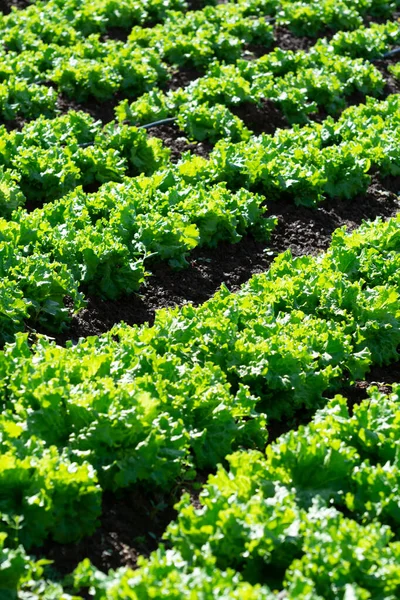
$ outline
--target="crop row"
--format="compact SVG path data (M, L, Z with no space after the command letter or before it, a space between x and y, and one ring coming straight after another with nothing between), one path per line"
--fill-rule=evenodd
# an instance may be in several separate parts
M399 117L399 95L391 95L383 103L367 97L366 104L347 108L336 122L331 116L320 123L315 123L301 127L296 125L291 129L278 129L274 135L263 135L238 143L222 140L216 145L208 161L197 156L181 162L177 167L182 176L209 183L222 180L233 190L243 187L247 189L261 191L268 199L291 198L296 204L314 206L327 197L351 199L358 194L365 192L371 180L369 173L375 169L381 176L398 175L398 158L399 146L397 121Z
M170 10L186 10L187 4L182 0L117 0L43 0L38 0L24 10L13 10L7 15L0 15L0 27L2 31L4 43L8 49L18 51L30 48L34 48L41 42L63 46L72 46L86 37L95 33L104 33L108 29L114 27L124 27L129 28L136 24L143 25L147 22L163 21Z
M224 238L235 243L248 229L267 238L275 223L274 217L265 218L265 198L292 197L297 204L315 205L326 197L352 198L365 191L370 181L369 171L376 170L383 176L398 174L400 97L395 95L380 103L370 100L364 105L347 109L336 123L331 117L322 123L280 131L273 136L262 136L237 144L221 141L212 153L209 160L193 157L146 177L142 176L104 185L95 194L85 194L79 189L30 213L20 210L13 213L11 221L1 220L2 291L1 340L7 340L28 321L54 331L69 317L64 302L65 295L72 296L76 308L80 307L84 291L111 298L138 290L146 275L146 259L153 254L175 266L183 266L188 252L199 244L214 245ZM256 194L254 190L262 190L266 197Z
M158 84L165 82L169 75L164 58L174 64L178 56L185 56L187 61L197 64L204 61L209 62L215 58L234 60L238 57L245 43L262 43L268 46L273 42L272 27L262 20L243 16L244 8L237 4L224 7L209 8L202 11L189 13L183 18L180 12L171 13L166 24L157 29L159 41L146 47L146 41L134 38L126 43L111 39L102 42L98 33L93 33L88 38L76 38L72 45L59 43L52 27L49 39L35 39L30 43L30 29L27 43L21 47L23 36L17 26L19 47L12 50L2 50L2 88L0 94L3 116L9 120L19 113L31 118L43 113L53 113L56 107L57 93L53 87L46 87L50 82L59 92L64 92L75 100L85 101L90 95L100 99L111 98L117 91L136 96ZM9 48L15 47L5 32L5 42ZM43 31L43 14L39 13L40 26L38 31ZM46 6L56 10L55 14L60 15L50 1ZM226 18L228 10L231 18ZM167 39L170 45L165 47Z
M298 35L310 36L311 31L314 36L319 34L328 28L332 30L351 30L361 26L365 17L379 18L386 17L398 7L398 1L391 2L386 0L349 0L341 0L333 2L332 0L322 0L318 2L314 0L283 0L279 3L280 7L277 12L277 22L288 26Z
M202 10L184 15L177 13L171 13L168 19L164 23L153 28L147 28L134 27L128 37L129 42L138 42L142 47L155 48L164 59L173 64L180 65L186 65L188 60L199 67L204 67L213 56L218 58L218 54L211 52L210 46L214 38L211 31L207 31L207 35L202 38L207 22L209 27L220 20L223 24L225 19L231 22L231 28L238 33L239 22L242 27L242 36L246 29L246 25L249 19L251 5L243 2L238 5L229 3L215 7L208 7ZM267 38L272 36L273 29L266 29L261 26L261 19L256 19L252 17L254 25L254 34L253 43L261 44L266 50L271 41ZM296 19L294 15L295 10L284 17L281 12L274 21L278 24L285 24L292 28L296 29ZM231 40L231 53L226 52L222 57L225 61L230 62L240 57L238 41ZM363 27L363 23L361 19L357 24L349 25L339 29L356 31ZM307 26L301 35L315 35L318 28ZM315 2L303 3L303 7L308 8L311 12L318 7ZM329 23L329 19L321 18L320 24L321 28L332 27ZM192 40L198 42L195 53L189 43L188 33ZM390 17L390 8L389 4L382 12L382 16ZM287 9L293 8L296 3L287 2ZM271 21L267 19L267 24ZM225 31L230 32L229 28Z
M68 587L89 588L96 599L123 598L127 600L146 600L162 595L179 600L195 593L200 597L273 600L278 589L284 589L286 595L300 600L348 598L375 598L396 599L400 591L398 564L400 559L399 524L399 494L400 474L398 462L399 414L399 386L394 386L392 395L386 397L375 390L351 414L344 398L338 395L317 413L310 425L282 436L267 449L266 456L257 451L237 452L228 457L229 469L219 466L216 474L210 476L200 495L201 509L194 508L188 495L184 495L178 507L178 517L168 528L165 536L171 547L166 551L163 545L146 560L141 559L138 571L123 568L105 575L94 568L87 559L82 562L67 581ZM4 533L0 538L0 561L4 566L0 575L0 590L32 594L29 599L44 598L72 599L58 584L43 581L43 565L30 559L21 545L14 549L6 547Z
M314 35L327 28L335 30L355 29L363 24L363 16L368 15L381 18L389 16L398 6L398 1L376 0L343 0L335 3L330 0L315 1L311 0L292 2L288 0L241 0L221 6L207 6L201 10L182 14L188 5L182 0L117 0L51 0L37 2L24 11L12 11L8 16L1 16L0 26L4 34L4 41L8 49L15 50L34 48L41 42L72 46L91 34L104 33L110 28L119 27L128 30L133 27L136 32L143 31L144 39L148 39L150 45L174 32L173 23L177 24L178 32L183 23L185 32L191 31L193 39L196 39L196 24L199 29L205 26L207 21L213 21L217 15L237 9L244 18L249 17L258 18L272 15L277 23L287 25L297 34L309 35L311 30ZM158 21L166 24L153 27L143 28L147 21L152 25ZM201 30L197 39L203 38Z
M112 39L102 40L99 33L76 39L72 45L59 43L52 29L48 40L35 39L30 43L30 30L27 43L19 48L2 50L2 60L0 96L2 116L7 119L13 119L18 113L31 118L43 113L52 114L56 108L57 90L79 101L84 101L91 97L101 99L110 98L118 91L130 96L137 96L156 85L164 83L170 76L165 59L174 65L178 56L186 56L186 61L196 64L214 59L235 60L240 54L245 43L262 43L268 47L273 42L272 27L263 20L243 16L243 10L239 4L226 7L217 7L189 13L182 19L182 13L171 13L166 25L157 30L160 40L157 44L146 48L146 42L135 39L125 42ZM17 42L21 45L24 36L18 28ZM14 46L5 33L4 38L8 48ZM43 14L39 14L40 25L39 31L43 31ZM171 46L164 46L168 39ZM226 18L228 10L231 18ZM176 36L170 35L173 29ZM180 35L178 21L181 27Z
M319 44L309 53L277 50L253 62L240 61L235 65L214 65L205 77L199 79L186 88L165 94L159 90L152 90L130 105L125 101L117 107L116 113L121 122L144 123L161 118L177 116L177 122L192 138L214 141L223 136L234 141L250 138L250 132L228 107L245 102L256 102L263 98L273 99L292 120L304 119L319 107L334 113L344 107L345 99L355 91L378 95L382 90L384 83L382 76L371 64L341 54L364 55L366 47L369 55L376 55L397 42L400 29L396 23L389 22L384 25L373 26L335 37L329 42ZM1 190L0 215L8 217L17 206L24 206L26 199L30 207L62 196L79 185L87 186L96 182L121 181L125 175L150 174L167 162L167 151L154 139L147 139L145 133L125 124L119 125L112 123L104 127L86 113L70 111L66 115L52 119L40 118L26 124L21 131L8 132L4 126L0 130L0 163L3 167Z
M140 483L167 489L179 478L192 479L197 468L212 468L238 446L263 449L267 438L266 422L287 418L305 408L313 412L326 403L322 395L364 375L372 364L387 364L397 359L400 339L399 261L400 218L365 225L349 236L339 229L326 255L293 259L288 252L277 258L269 272L254 277L235 295L223 289L204 305L158 312L154 327L132 327L121 324L102 337L92 337L62 349L46 338L38 338L31 349L26 334L19 334L0 356L0 446L2 453L0 464L1 513L0 530L9 536L9 545L16 539L27 548L41 544L48 537L60 542L73 541L94 531L100 514L102 489L115 490Z
M198 245L215 245L221 240L238 241L248 229L267 237L276 220L272 218L264 218L263 197L243 189L231 194L224 184L208 185L199 184L188 187L183 180L176 181L172 173L167 172L148 179L142 176L122 183L106 185L96 194L86 194L78 190L56 202L30 213L23 212L15 213L13 222L1 221L2 296L1 300L2 312L0 322L1 340L7 339L24 326L24 320L28 318L51 331L64 324L69 312L64 305L64 298L68 295L74 299L75 308L81 305L82 297L77 288L110 298L137 291L146 276L145 259L154 254L176 266L184 266L185 255Z
M65 195L79 185L89 186L95 183L101 184L110 181L121 181L127 175L132 176L143 174L150 175L160 168L168 164L169 152L158 139L147 137L145 130L112 123L104 126L85 112L71 111L54 119L40 118L25 125L21 131L13 130L8 133L3 125L0 129L0 162L3 171L2 176L0 213L2 217L10 218L12 211L27 202L32 207Z
M249 132L228 109L246 103L256 104L265 99L273 101L291 122L302 121L321 107L331 115L343 109L346 98L357 92L364 94L379 95L385 86L381 73L368 61L381 56L400 41L400 28L397 22L389 22L381 25L373 24L369 27L362 27L352 32L336 34L331 40L323 39L318 41L310 51L285 51L278 49L253 61L239 60L233 65L212 64L204 76L191 83L186 87L166 92L155 88L130 104L126 99L116 107L116 115L120 121L145 124L160 119L175 117L179 126L191 137L198 140L208 139L214 142L221 137L235 140L248 138Z
M113 597L142 600L161 594L178 599L187 597L195 591L201 597L275 600L279 589L286 597L300 600L350 598L382 598L396 600L400 592L399 562L400 558L399 527L400 523L399 502L400 472L398 462L400 404L400 386L395 386L389 398L375 391L350 414L346 400L339 395L318 413L311 424L282 436L267 448L266 457L258 452L238 452L228 457L229 470L219 465L216 475L210 476L200 496L201 508L194 508L187 493L180 502L177 520L168 527L165 537L170 543L169 551L162 546L147 560L142 560L139 570L120 569L105 576L86 561L79 565L73 576L76 589L91 587L97 600Z
M388 600L397 599L400 589L398 563L400 559L399 524L399 468L397 459L399 430L399 387L395 386L389 398L375 391L350 414L346 400L338 395L318 412L310 425L282 436L267 449L266 457L256 451L238 452L228 457L229 470L219 465L216 475L210 477L200 496L201 509L194 509L188 495L182 496L176 521L169 526L165 536L172 548L166 551L162 545L148 560L140 559L140 568L136 571L124 568L106 575L98 571L86 560L79 565L68 582L78 590L89 587L97 600L116 598L146 600L162 594L178 600L196 592L203 597L271 600L277 596L267 586L276 590L283 587L287 596L303 600L357 597L362 598L383 597ZM43 565L30 559L21 546L11 550L0 535L0 562L4 565L0 577L0 590L30 592L32 600L41 592L40 598L71 599L58 584L43 581Z
M188 64L204 68L216 59L230 63L239 59L246 44L259 44L267 49L273 45L273 27L263 19L247 16L247 4L240 3L206 8L202 11L189 12L183 18L182 13L171 13L164 24L147 30L140 28L133 29L126 43L116 40L101 41L99 34L92 34L87 38L77 39L72 46L39 40L20 51L3 49L2 56L0 95L0 112L5 119L13 119L19 114L32 119L41 114L53 115L56 109L58 92L63 92L75 100L84 101L91 97L102 99L111 98L117 91L134 98L150 91L158 85L163 85L170 76L167 63L180 66ZM284 97L291 85L297 89L297 99L303 85L314 87L325 84L325 88L343 86L345 96L348 90L343 84L345 80L345 62L330 74L328 58L326 63L314 52L308 59L299 54L299 67L303 61L304 78L289 80L288 75L281 83L282 90L274 97ZM273 88L268 84L265 70L267 66L260 62L261 73L251 75L251 68L247 70L247 75L260 79L254 98L258 99L261 93L267 96L273 92ZM381 41L386 36L388 42L397 40L398 28L393 24L383 31L372 29L372 36ZM375 90L373 82L358 83L367 93ZM236 72L237 86L245 69L243 64ZM320 54L329 53L330 48L326 45L319 47ZM322 64L327 73L313 73L311 69L320 68ZM283 73L291 70L289 64L294 59L285 60L286 68ZM365 78L369 68L364 64Z

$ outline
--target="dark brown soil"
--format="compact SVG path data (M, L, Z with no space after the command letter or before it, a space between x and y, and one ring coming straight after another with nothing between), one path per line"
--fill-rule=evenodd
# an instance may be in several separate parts
M106 101L89 100L84 103L79 103L63 94L59 94L57 103L57 107L63 114L70 110L81 111L85 111L97 120L101 121L105 124L111 121L115 120L114 110L117 105L123 98L121 94L116 94L112 100Z
M256 134L266 133L267 134L274 134L277 128L286 128L290 126L283 114L272 100L266 99L262 99L259 104L254 104L250 102L246 102L236 106L230 107L230 110L241 119L242 119L246 126Z
M241 58L245 60L250 61L254 60L271 52L276 45L272 47L267 47L262 45L254 44L245 44L243 48L242 54Z
M200 156L207 158L212 149L212 145L206 142L191 142L186 138L184 134L175 123L170 123L152 127L148 131L149 136L159 138L163 141L164 145L172 151L170 157L172 163L176 163L180 160L183 153L189 151Z
M53 568L58 574L63 576L69 573L85 558L89 557L96 567L105 571L122 566L135 567L139 555L146 556L156 549L168 523L175 517L176 513L173 506L180 498L182 488L177 488L171 495L145 493L137 489L116 495L109 493L104 494L103 501L101 524L94 534L75 544L58 544L54 542L49 542L41 548L31 551L34 555L47 558L54 561Z
M400 92L400 82L396 79L393 76L388 70L388 66L398 63L400 60L400 53L385 59L377 60L372 61L373 65L381 72L385 79L386 83L384 90L384 95L394 94Z
M21 116L17 116L15 119L11 120L5 120L0 117L0 124L5 126L8 132L15 130L16 130L20 131L26 123L27 121L28 120Z
M384 366L374 366L367 374L365 380L356 381L354 385L344 387L336 392L326 394L326 398L331 398L336 394L340 394L347 398L350 414L352 414L354 407L369 397L367 392L370 387L376 386L381 393L388 394L392 393L392 383L400 383L400 360L392 364ZM297 429L301 425L307 425L311 420L314 413L311 411L305 411L295 415L290 421L280 422L274 422L268 426L268 443L275 441L281 435L293 429Z
M49 541L42 547L31 550L31 554L38 558L45 558L53 561L51 569L55 578L61 578L71 573L82 560L89 558L96 567L104 572L124 566L132 568L137 567L137 561L140 556L148 557L158 546L167 526L177 515L174 506L180 499L184 493L188 493L195 508L200 508L199 494L210 473L206 472L198 472L194 480L190 482L180 483L169 493L150 493L139 490L119 492L119 494L105 493L103 497L102 516L100 525L94 534L75 544L60 544ZM85 591L79 593L86 598Z
M295 51L302 50L307 51L315 44L316 40L314 37L298 36L290 30L287 26L280 24L274 24L274 43L268 47L256 44L246 44L244 47L243 58L247 60L251 60L269 53L277 48L284 50L290 50Z
M203 8L208 5L212 5L215 3L211 0L186 0L188 7L188 11L195 11L203 9Z
M276 41L275 48L278 47L283 50L294 50L292 51L302 50L307 51L315 44L316 38L314 37L297 36L286 26L278 24L274 29L274 37ZM326 37L326 35L318 35L318 37Z
M381 393L390 394L392 391L392 385L395 383L400 383L400 361L388 366L374 366L367 375L365 380L360 380L356 382L354 386L340 390L341 394L348 398L350 407L352 407L368 397L367 391L372 386L376 386Z
M350 200L344 199L333 199L324 202L317 208L294 207L292 202L269 204L270 214L279 214L279 226L275 229L272 239L273 243L275 239L274 249L277 253L289 248L294 256L308 254L313 255L326 249L329 245L333 231L339 227L346 226L349 232L361 224L363 220L372 220L379 216L386 218L396 215L400 208L400 202L397 194L400 189L400 178L393 177L380 181L378 177L374 175L366 193Z
M23 9L33 3L29 0L0 0L0 11L4 14L8 14L11 12L11 8L14 7L18 9Z
M176 89L188 86L191 82L201 77L205 73L202 73L198 70L194 68L182 67L182 68L174 70L171 78L165 87L169 90L175 91Z
M128 37L130 33L130 29L119 27L109 27L105 33L100 37L101 41L114 40L123 41L121 42L126 42Z
M366 15L363 17L363 21L365 25L369 25L372 23L386 23L388 19L393 20L399 19L400 15L400 11L393 11L395 12L391 13L390 17L385 16L381 17Z
M107 331L115 324L123 321L131 325L154 322L155 309L182 305L188 302L198 305L209 299L223 282L231 291L236 290L254 274L266 271L275 256L289 248L294 256L307 254L314 255L328 248L333 230L344 225L350 230L355 229L362 221L380 216L387 219L399 211L400 205L397 193L400 189L400 178L388 178L381 182L375 175L366 194L352 200L328 200L316 208L297 207L289 200L269 204L269 214L278 216L278 223L269 242L258 242L249 234L236 244L220 243L216 249L204 248L195 249L188 258L190 264L185 270L175 271L165 263L155 263L147 265L153 274L148 278L139 295L135 294L115 301L109 301L94 297L89 297L87 306L72 318L69 331L55 336L59 344L64 344L69 339L75 341L80 337L100 334Z

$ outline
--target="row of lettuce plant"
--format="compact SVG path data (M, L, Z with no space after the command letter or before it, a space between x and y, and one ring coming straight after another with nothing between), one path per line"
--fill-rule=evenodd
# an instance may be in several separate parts
M142 176L104 185L95 194L86 194L79 189L30 213L21 209L13 213L11 221L1 220L2 292L1 339L5 340L24 327L26 321L53 330L62 325L70 313L64 303L65 295L71 295L78 309L85 291L111 298L138 290L146 275L149 255L154 255L176 267L184 266L186 255L197 245L215 245L221 240L238 241L246 231L268 238L277 220L266 216L265 200L291 196L296 203L313 206L326 197L350 199L365 191L370 181L369 171L373 169L383 175L398 175L400 97L395 95L380 103L370 100L364 105L347 109L337 122L330 118L319 124L279 131L273 136L261 136L242 143L219 142L208 160L190 156L177 165L166 168L148 177ZM265 196L255 193L256 189L264 191Z
M232 22L232 26L238 27L240 20L240 15L233 5L228 3L222 6L208 7L203 10L183 15L177 12L171 12L168 19L164 23L153 28L146 28L134 27L128 37L129 42L138 42L142 47L155 48L167 62L178 65L184 65L189 62L199 67L204 67L214 55L218 59L218 54L213 53L211 45L214 40L211 29L203 39L204 28L216 22L225 15L226 19ZM254 26L254 32L259 31L258 35L254 37L267 51L268 31L273 31L265 29L265 38L261 35L262 29L259 21L253 18ZM233 58L240 58L238 42L233 45L230 55L223 56L224 60L231 63ZM243 30L250 11L245 9L245 4L241 2L240 7L242 14L242 26ZM190 52L189 33L191 34L191 40L196 43L198 53ZM290 27L295 25L295 18L292 22L290 17L283 22ZM309 27L304 35L316 34L317 30ZM360 20L356 26L356 32L364 25ZM278 25L282 23L280 14L275 21ZM386 10L383 14L390 17L390 10ZM308 3L308 8L314 9L313 3ZM321 20L322 27L326 29L326 24ZM290 2L288 7L296 3ZM346 24L342 29L347 30Z
M220 465L215 475L210 476L200 495L200 508L194 507L187 493L178 505L178 518L168 527L165 537L170 549L162 546L147 560L141 560L138 571L125 568L105 574L97 570L85 559L73 573L75 589L89 588L95 600L116 599L145 600L156 597L187 598L194 594L203 599L217 598L274 599L282 597L300 600L332 600L354 598L395 600L400 592L399 488L400 484L399 454L400 386L396 385L388 397L374 389L370 391L370 397L351 411L343 396L337 396L317 414L310 425L285 434L267 448L266 456L256 451L238 452L228 457L229 469Z
M263 197L243 189L231 194L224 184L209 185L200 183L188 186L183 180L176 180L169 171L149 178L143 176L127 180L121 184L105 184L97 194L85 194L79 189L55 202L29 213L22 211L14 213L14 221L0 221L0 250L2 271L0 337L3 342L25 327L25 322L54 331L65 323L70 313L64 302L65 296L71 296L76 310L82 303L82 291L110 298L137 291L147 275L145 261L153 254L178 268L186 264L185 256L195 247L201 245L215 246L221 239L236 243L246 231L250 231L267 239L276 222L274 217L264 217Z
M209 8L202 11L188 13L182 25L182 33L174 38L171 34L171 29L177 30L176 20L183 19L182 13L172 13L168 19L173 23L158 32L160 40L169 39L169 47L163 51L161 41L151 47L144 47L146 42L135 39L125 42L112 39L102 40L100 34L94 33L86 38L76 39L72 45L62 45L54 36L48 40L38 40L21 48L9 49L6 35L6 47L1 50L2 60L0 98L3 118L11 119L20 113L30 119L44 112L55 113L58 92L63 92L75 100L85 101L90 97L102 100L111 98L117 92L133 97L164 83L171 76L164 60L169 60L171 64L181 64L180 55L193 64L204 65L215 59L235 61L246 43L259 43L269 47L273 41L272 27L263 20L243 16L244 9L239 5ZM18 42L23 34L18 30Z
M166 62L176 66L188 65L204 68L216 59L231 63L239 59L246 44L259 44L266 49L272 46L274 40L273 27L260 16L254 19L248 4L246 2L213 7L207 7L201 11L192 11L183 16L181 12L170 13L164 24L148 29L134 28L126 42L110 39L103 41L97 32L86 37L74 39L72 45L62 43L54 36L50 39L37 39L16 49L5 33L6 46L2 51L2 61L0 95L0 109L4 118L13 119L20 113L29 119L44 113L53 115L57 105L57 91L65 93L75 100L84 101L91 97L102 99L112 98L117 91L132 98L150 91L157 85L163 85L170 75ZM310 71L303 76L304 81L286 81L299 91L304 84L315 88L317 75ZM346 77L330 77L321 75L319 85L325 81L325 88L343 86ZM264 93L273 92L264 80ZM24 36L16 24L19 43ZM36 27L40 32L45 30L41 16L41 27ZM371 81L368 88L364 90L372 93L373 87ZM305 70L317 67L310 63ZM281 90L280 97L287 92L286 88ZM71 14L82 14L73 10L69 8ZM256 1L257 11L261 4ZM53 7L50 1L46 6Z
M59 91L64 91L74 99L83 101L92 96L101 99L111 98L116 91L120 90L132 97L150 90L155 84L165 82L168 76L167 67L159 58L155 52L137 47L128 49L122 42L110 41L102 43L95 37L70 48L45 45L40 50L25 52L14 57L8 53L3 58L2 81L0 87L0 104L1 116L6 120L11 120L19 116L30 119L43 115L52 116L57 112Z
M368 97L365 104L347 108L336 121L330 116L321 123L314 123L304 126L295 125L290 129L280 129L273 135L252 136L248 141L236 143L222 140L217 143L208 160L196 156L182 161L176 166L181 175L192 180L212 182L223 180L231 190L243 187L260 191L269 199L290 198L297 204L311 206L316 205L326 197L350 199L366 190L371 180L370 173L377 171L382 177L398 174L398 161L399 143L398 139L399 95L395 94L380 102Z
M163 146L161 140L147 136L145 130L113 123L104 126L84 111L70 111L64 115L51 119L41 117L25 125L20 131L14 130L8 132L4 126L0 126L0 163L2 168L0 213L2 217L9 218L13 210L27 202L33 207L65 195L79 185L89 186L95 183L101 184L108 181L122 181L124 176L149 175L168 164L169 150Z
M228 4L223 7L213 6L190 12L184 16L182 13L187 5L181 0L121 0L117 3L113 0L51 0L38 2L24 10L14 10L8 15L0 17L0 25L4 35L4 43L12 50L35 48L40 41L67 46L72 46L91 34L104 33L111 27L119 27L128 30L137 25L143 26L146 22L165 22L165 29L156 25L152 35L150 29L143 34L159 42L161 38L178 33L173 31L174 24L180 29L185 24L183 32L192 32L192 38L196 39L196 28L200 29L226 11L239 10L243 18L273 16L277 23L287 25L296 33L303 35L315 35L327 28L335 30L348 29L352 30L361 26L365 15L382 18L387 17L398 7L398 1L376 0L365 0L332 2L332 0L303 0L295 2L287 0L262 0L239 0ZM215 4L215 2L206 2L203 4ZM198 41L203 36L200 31Z
M361 26L366 16L374 18L380 18L388 16L398 7L398 0L392 2L385 0L359 0L353 1L341 0L337 1L327 0L316 1L312 0L281 0L277 22L286 25L297 35L316 36L328 28L333 31L342 30L352 30Z
M380 72L368 61L372 58L377 58L400 42L400 28L397 22L389 21L384 24L373 24L369 27L364 26L353 32L341 32L330 39L320 39L310 51L286 51L278 49L253 61L239 60L233 65L212 64L205 75L183 88L166 92L155 88L131 103L125 99L116 108L116 116L120 121L145 124L160 119L175 117L180 128L193 138L199 140L208 139L212 141L229 137L234 141L249 138L249 132L229 108L239 106L244 103L258 104L267 98L281 109L289 121L304 121L321 107L331 115L343 109L346 99L356 92L364 94L380 95L384 87L384 79Z
M236 448L263 449L267 439L266 423L288 419L306 409L312 412L326 403L324 396L365 375L372 364L385 365L397 360L400 341L400 216L385 222L378 220L348 235L341 229L335 233L330 250L321 256L293 259L288 251L276 259L268 273L254 276L236 295L224 288L200 308L188 305L179 309L158 311L154 326L131 327L121 324L103 336L89 338L63 348L40 336L32 347L26 334L20 334L0 354L0 445L2 452L0 463L0 530L8 535L8 546L21 542L26 549L41 544L48 538L61 542L73 541L96 530L101 510L102 490L115 490L139 484L166 490L179 480L192 479L197 469L211 469Z
M144 25L148 22L155 22L164 20L170 10L186 10L187 4L182 0L117 0L92 0L38 0L23 10L12 8L10 14L0 16L0 26L3 33L3 41L10 50L20 50L35 47L39 42L53 43L63 46L72 46L86 37L94 33L105 33L109 28L118 27L129 28L137 24Z
M150 92L131 105L126 101L119 105L116 112L120 121L147 123L152 120L178 114L178 124L194 138L215 141L221 137L230 138L233 142L250 137L250 132L227 106L273 96L290 118L304 117L321 106L333 112L343 108L345 97L357 90L379 94L383 87L383 79L379 72L369 64L335 55L345 47L351 55L362 54L367 42L370 53L372 46L380 50L390 47L400 35L398 24L389 23L352 32L353 38L332 38L328 50L324 42L309 53L276 51L254 62L242 61L233 66L215 64L206 77L199 79L185 89L167 94L157 91ZM154 139L145 140L145 132L111 123L104 127L87 114L70 110L66 115L53 119L42 117L24 126L21 131L8 132L4 126L0 130L0 162L3 167L1 216L10 216L12 210L28 200L30 204L62 196L78 185L89 185L94 182L121 181L123 175L150 174L165 161L167 153ZM326 85L321 89L322 79Z
M399 525L399 466L398 461L400 410L398 385L394 385L392 393L386 397L375 389L369 391L370 397L351 411L343 396L337 396L317 413L310 425L285 434L267 448L266 456L257 451L237 452L226 458L230 468L219 465L215 475L210 476L200 495L200 508L194 508L188 495L182 496L177 519L168 528L165 536L169 549L163 545L146 560L139 559L139 569L120 568L105 575L85 559L66 580L64 589L90 589L90 596L97 600L149 600L156 597L218 599L272 600L282 596L302 600L331 600L352 598L396 600L400 590L398 566L400 558ZM48 600L81 600L81 596L71 596L45 572L46 560L37 561L29 556L21 545L10 549L5 534L0 534L0 591L11 599Z
M267 448L266 456L257 451L237 452L228 457L229 468L219 465L216 475L210 476L200 495L200 508L194 508L188 495L184 495L178 507L178 517L167 529L166 538L169 550L162 545L147 560L139 559L139 569L121 568L104 575L85 559L65 582L65 589L90 589L90 596L98 600L148 600L155 597L166 597L178 600L194 596L206 600L227 598L251 600L272 600L282 596L302 600L351 598L396 600L400 590L398 566L400 558L399 525L399 484L398 445L400 416L399 387L395 385L389 397L371 389L369 399L364 401L351 412L345 399L338 395L317 413L310 425L285 434ZM34 561L21 546L8 547L6 533L0 537L0 589L7 597L34 600L63 600L82 599L65 592L60 584L46 578L46 561Z

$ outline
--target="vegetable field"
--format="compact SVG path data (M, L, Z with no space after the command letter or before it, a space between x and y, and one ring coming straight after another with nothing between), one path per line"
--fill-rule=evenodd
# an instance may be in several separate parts
M2 0L0 12L0 600L219 600L396 600L400 598L400 6L399 0Z

